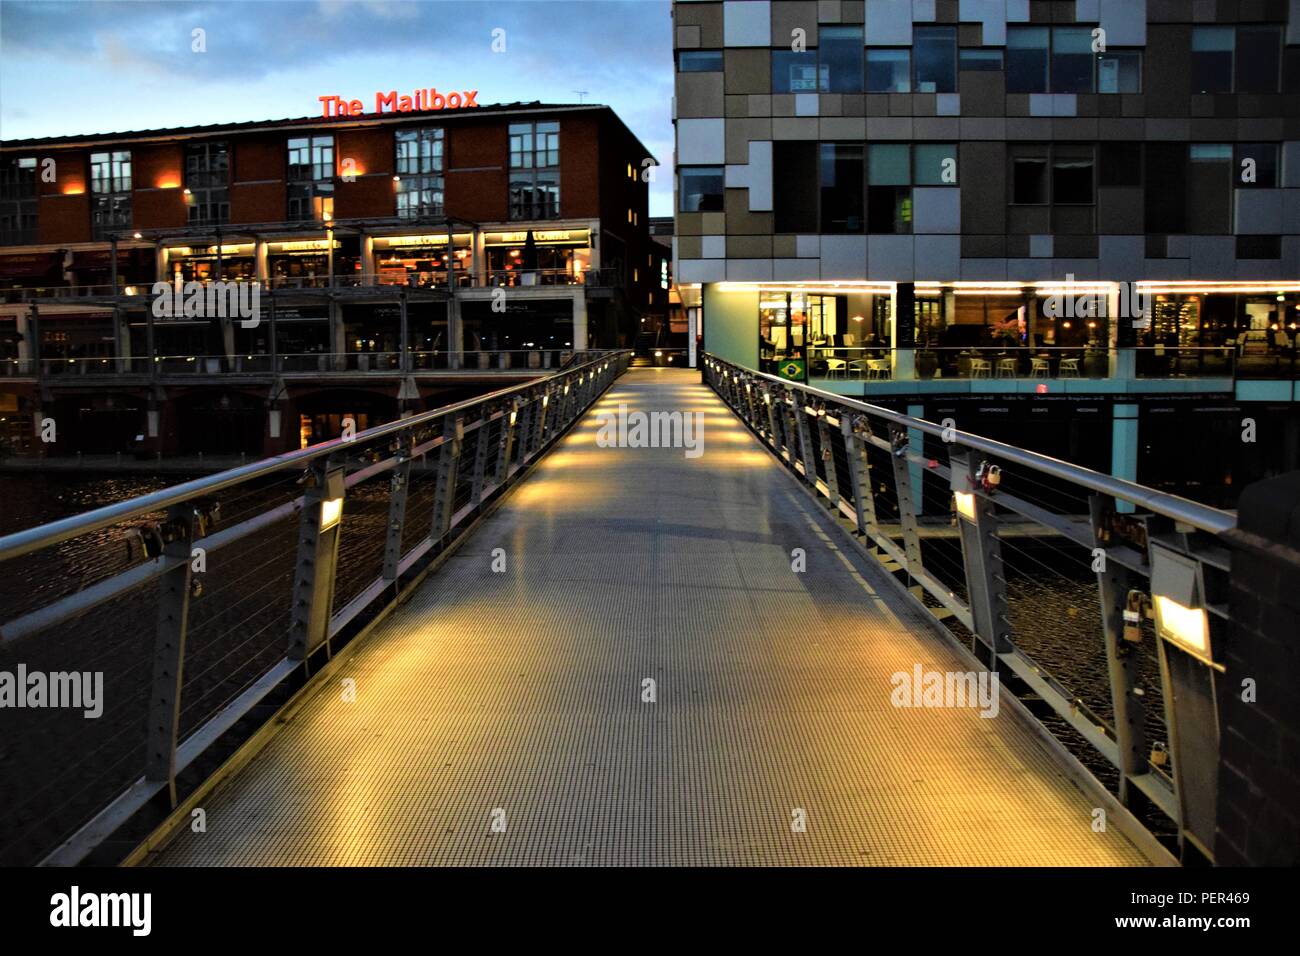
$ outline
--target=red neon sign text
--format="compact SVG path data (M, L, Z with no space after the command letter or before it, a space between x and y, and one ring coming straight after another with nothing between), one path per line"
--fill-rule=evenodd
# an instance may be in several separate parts
M412 95L400 95L395 91L374 93L375 103L374 113L397 112L406 112L477 107L477 90L445 93L440 93L436 88L416 89ZM322 117L355 116L362 115L364 111L363 102L358 99L346 100L336 95L324 95L317 98L322 104Z

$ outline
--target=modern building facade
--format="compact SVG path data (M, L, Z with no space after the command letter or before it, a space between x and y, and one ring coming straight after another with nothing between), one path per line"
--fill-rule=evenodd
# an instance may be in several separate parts
M167 406L167 390L191 387L205 375L204 401L232 403L265 431L265 451L299 442L298 428L271 433L266 407L293 401L295 376L368 376L365 387L382 396L368 419L420 405L443 370L548 367L575 350L631 344L649 316L656 326L667 311L666 250L649 236L647 169L654 159L608 106L535 103L443 108L317 116L299 119L0 143L0 393L0 409L24 432L34 408L76 395L82 403L112 403L112 445L140 431L136 408ZM154 315L155 282L206 288L215 280L259 285L262 320L250 325L230 317ZM343 406L309 413L311 438L327 434ZM150 419L146 444L170 451L167 426Z
M689 310L698 308L705 348L746 366L897 404L931 417L957 416L968 427L1006 433L1001 423L1043 421L1046 434L1089 434L1050 449L1133 478L1144 454L1177 471L1170 454L1150 450L1142 420L1208 405L1277 422L1282 439L1246 472L1297 468L1297 333L1300 329L1300 0L729 0L722 2L677 1L673 7L676 63L676 277ZM1226 476L1210 466L1203 481L1214 485ZM1079 425L1085 407L1098 426Z

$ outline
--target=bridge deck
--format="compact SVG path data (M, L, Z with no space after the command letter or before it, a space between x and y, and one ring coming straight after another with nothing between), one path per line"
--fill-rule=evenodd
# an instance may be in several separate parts
M207 833L182 832L156 860L164 864L710 865L715 864L1113 865L1145 862L1117 831L1092 832L1091 806L1007 707L990 720L971 709L900 709L892 706L890 676L920 663L926 670L964 670L960 661L876 573L836 546L812 503L693 373L662 369L631 371L405 606L350 654L339 675L356 679L356 702L344 702L337 679L315 696L246 769L206 801ZM596 446L597 415L622 401L632 408L701 411L705 417L704 455L688 460L681 449L615 449ZM807 551L807 573L791 572L791 549ZM644 678L656 681L657 702L642 702ZM507 555L504 574L489 568L496 547ZM805 813L806 831L792 828L796 809Z

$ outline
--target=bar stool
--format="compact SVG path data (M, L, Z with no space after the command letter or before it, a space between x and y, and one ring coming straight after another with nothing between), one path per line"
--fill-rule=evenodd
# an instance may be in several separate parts
M1037 357L1031 358L1031 365L1030 378L1046 378L1050 377L1050 364L1048 359Z
M1013 378L1017 376L1018 362L1016 358L1000 358L997 364L997 377L1001 378L1005 377L1009 377Z
M1076 378L1080 377L1080 360L1076 358L1069 359L1061 359L1058 376L1064 378L1069 377Z

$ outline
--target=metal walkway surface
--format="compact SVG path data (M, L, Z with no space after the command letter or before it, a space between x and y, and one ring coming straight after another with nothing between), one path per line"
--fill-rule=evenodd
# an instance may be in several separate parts
M846 549L791 478L691 371L630 370L403 607L359 645L345 649L341 668L246 768L205 801L206 833L184 829L153 861L165 865L1114 865L1146 863L1122 834L1092 830L1092 805L1007 705L991 720L968 708L897 708L890 703L895 672L966 670L959 658L882 577ZM600 417L621 403L633 410L699 411L704 415L704 454L690 459L681 448L606 448L596 443ZM807 552L806 572L791 571L794 548ZM355 701L344 700L345 678L355 680Z

